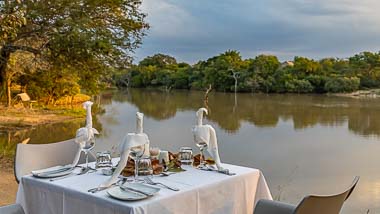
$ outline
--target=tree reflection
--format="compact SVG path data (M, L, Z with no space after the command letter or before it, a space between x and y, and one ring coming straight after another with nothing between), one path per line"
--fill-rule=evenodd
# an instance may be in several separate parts
M347 122L349 130L353 132L364 136L373 135L380 135L380 121L375 119L380 116L380 100L376 99L359 99L321 95L303 95L281 94L268 95L266 94L238 94L238 99L231 93L214 93L209 94L209 101L208 105L211 110L207 118L211 121L216 123L224 130L228 132L237 132L243 122L248 122L258 127L275 127L280 120L288 120L292 121L295 129L303 129L317 125L328 126L341 126ZM149 90L131 89L129 92L129 98L122 101L127 101L134 105L148 116L158 120L168 119L175 116L177 111L181 111L188 110L195 111L203 105L203 92L199 91L174 91L170 93Z
M304 129L318 125L325 126L341 126L347 124L350 131L356 134L364 136L380 136L380 114L380 99L358 99L339 97L331 97L324 95L301 95L279 94L270 95L264 94L238 94L236 101L233 93L217 93L209 93L209 104L210 111L207 119L216 124L225 131L231 133L237 132L245 121L258 127L276 127L280 121L291 121L295 130ZM151 90L131 89L128 91L120 92L110 91L102 94L99 99L100 106L108 105L114 102L128 102L135 106L147 116L159 121L174 117L178 111L195 111L204 104L204 91L173 91L169 93ZM31 139L29 143L33 144L57 142L73 138L77 129L84 126L86 119L81 119L54 124L47 124L23 130L0 132L0 151L2 156L13 156L17 144L27 137ZM102 130L102 125L94 115L94 127L100 131Z

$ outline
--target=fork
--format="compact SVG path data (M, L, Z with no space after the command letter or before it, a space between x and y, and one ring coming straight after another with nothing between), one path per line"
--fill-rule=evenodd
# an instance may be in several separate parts
M151 179L149 177L145 177L144 180L147 184L154 185L160 185L168 189L175 191L179 191L180 189L173 187L171 187L159 182L155 182Z
M97 192L105 190L115 186L121 186L128 181L127 180L126 178L121 178L121 179L114 183L109 186L105 187L96 187L88 190L88 192L93 193L97 193Z

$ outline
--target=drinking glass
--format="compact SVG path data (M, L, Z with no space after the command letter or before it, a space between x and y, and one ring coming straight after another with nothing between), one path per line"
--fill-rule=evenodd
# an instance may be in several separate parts
M199 164L198 168L202 168L206 167L205 157L204 155L204 151L208 146L205 142L201 142L196 144L197 146L200 150L201 155L200 160L200 166Z
M139 171L139 175L144 175L144 176L148 175L152 175L153 174L153 170L152 163L150 157L143 157L141 158L140 159L138 165L139 165L138 169Z
M134 159L135 165L134 181L137 182L138 180L138 172L139 162L140 158L144 155L145 149L145 145L141 145L139 146L131 147L130 150L130 154L133 159Z
M86 141L84 145L82 146L81 147L81 152L82 150L85 154L86 163L86 167L82 170L82 173L84 173L90 170L91 168L89 167L88 160L88 153L94 148L95 144L95 138L91 138L90 140Z

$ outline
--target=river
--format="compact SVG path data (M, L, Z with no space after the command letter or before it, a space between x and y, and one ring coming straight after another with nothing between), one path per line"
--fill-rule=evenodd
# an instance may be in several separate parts
M321 95L267 94L235 94L214 92L209 95L208 107L210 112L205 121L216 128L221 158L223 162L261 169L275 198L285 202L298 203L306 194L328 194L340 191L350 184L355 175L361 176L358 186L345 206L344 213L380 213L380 99L359 99ZM103 113L96 115L94 125L101 132L96 142L96 151L114 150L125 134L135 130L135 112L140 111L145 114L144 127L151 140L151 145L175 152L182 146L191 146L196 151L196 147L193 143L191 129L195 122L195 111L203 105L203 92L193 91L173 91L169 93L131 88L129 91L107 91L94 103L104 109ZM16 143L30 136L30 143L49 143L72 138L77 128L83 126L84 120L39 126L34 129L0 133L0 152L12 157Z

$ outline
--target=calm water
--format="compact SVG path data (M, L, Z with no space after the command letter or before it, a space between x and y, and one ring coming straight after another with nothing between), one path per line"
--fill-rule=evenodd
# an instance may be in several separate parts
M309 95L273 95L239 94L235 98L234 94L211 93L209 99L210 114L205 121L216 128L218 136L220 153L223 162L262 169L274 197L286 202L297 203L308 193L323 194L333 193L347 187L355 175L360 175L361 179L358 187L344 208L344 213L368 213L380 213L380 99L358 99ZM203 105L203 92L174 91L170 93L135 89L128 92L105 92L96 103L105 109L105 113L96 116L95 125L101 132L96 145L96 151L109 150L118 144L126 132L134 131L136 110L145 113L144 128L150 137L152 145L165 149L175 151L182 146L191 146L196 149L192 142L191 128L195 122L195 111ZM11 156L16 143L27 137L31 138L30 143L46 143L59 141L73 137L77 128L83 126L84 120L41 126L35 129L8 133L0 133L0 151Z

